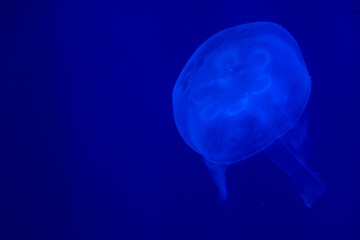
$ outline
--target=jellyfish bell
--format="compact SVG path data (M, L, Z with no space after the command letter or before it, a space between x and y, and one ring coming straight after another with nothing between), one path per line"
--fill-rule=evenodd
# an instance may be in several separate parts
M227 196L225 177L226 168L231 164L244 160L265 149L271 149L272 144L276 145L273 151L268 150L267 155L280 169L288 174L297 187L306 204L310 206L317 197L325 190L321 181L305 164L302 157L298 152L299 145L293 144L296 134L289 139L284 136L295 126L303 112L310 96L311 84L309 75L298 45L293 37L282 27L274 23L264 22L257 22L241 25L224 30L211 37L202 44L189 59L176 82L173 92L173 107L175 123L184 141L194 150L203 156L206 164L220 192L220 197L223 201ZM306 129L300 129L306 134Z

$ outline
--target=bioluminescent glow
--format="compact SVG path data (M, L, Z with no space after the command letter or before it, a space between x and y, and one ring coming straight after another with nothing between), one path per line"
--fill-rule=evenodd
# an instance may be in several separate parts
M298 150L307 134L306 124L297 124L309 99L311 83L308 71L298 45L294 38L282 26L264 21L236 26L222 31L212 36L199 47L187 62L176 83L173 92L173 108L176 125L182 137L191 148L203 156L213 178L220 191L220 198L225 200L227 196L227 190L225 178L226 169L229 165L246 159L261 151L266 149L265 153L279 168L289 175L299 191L308 207L325 191L325 186L317 176L306 166L304 157ZM291 129L297 129L289 134Z

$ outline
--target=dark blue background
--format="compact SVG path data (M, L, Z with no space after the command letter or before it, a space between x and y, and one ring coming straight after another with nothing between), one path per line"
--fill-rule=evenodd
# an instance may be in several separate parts
M360 126L359 85L360 55L360 2L356 0L262 1L257 0L235 1L73 1L0 1L0 51L1 110L0 181L0 239L249 239L360 239ZM228 168L227 176L229 193L228 202L219 202L217 189L199 155L194 152L182 141L173 121L171 95L174 84L182 68L195 49L206 39L222 29L254 21L273 21L285 27L298 41L313 81L312 95L309 103L310 127L314 151L308 164L320 174L327 185L327 193L310 209L304 205L291 181L262 154Z

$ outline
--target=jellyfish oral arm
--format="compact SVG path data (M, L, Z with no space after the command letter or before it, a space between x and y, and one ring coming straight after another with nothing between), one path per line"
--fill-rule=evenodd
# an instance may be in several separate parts
M324 183L322 181L304 162L300 160L298 155L290 148L289 148L285 142L281 140L277 140L272 146L265 151L266 155L275 163L275 165L288 175L296 187L299 193L303 199L305 204L310 208L311 208L315 200L319 198L325 191L326 188Z
M219 190L219 196L221 201L225 201L227 198L228 192L226 184L226 178L225 173L226 175L226 170L228 166L227 164L219 164L213 163L205 159L204 160L204 161L209 170L210 174Z

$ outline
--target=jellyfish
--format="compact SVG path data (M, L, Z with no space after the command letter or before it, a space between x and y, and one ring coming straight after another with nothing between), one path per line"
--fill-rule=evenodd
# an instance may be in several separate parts
M273 161L278 168L288 175L296 187L307 206L311 207L314 201L322 195L326 187L317 174L307 165L306 161L309 156L309 144L306 144L308 119L303 114L309 98L311 89L311 80L298 44L288 31L278 24L267 22L254 22L229 28L217 33L201 44L185 65L176 82L173 91L173 111L175 123L182 138L192 149L201 155L219 191L221 200L226 200L228 193L225 174L228 167L233 164L248 159L258 153L263 151L269 159Z

